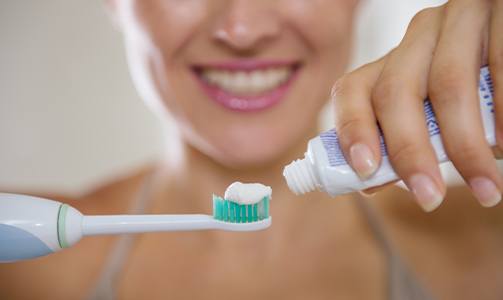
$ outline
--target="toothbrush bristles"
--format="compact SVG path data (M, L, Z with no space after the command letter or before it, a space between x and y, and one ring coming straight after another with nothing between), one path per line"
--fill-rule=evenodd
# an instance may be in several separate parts
M260 221L269 218L269 205L270 201L269 197L265 197L257 203L253 204L239 204L228 200L213 194L213 216L216 220L233 223L250 223Z

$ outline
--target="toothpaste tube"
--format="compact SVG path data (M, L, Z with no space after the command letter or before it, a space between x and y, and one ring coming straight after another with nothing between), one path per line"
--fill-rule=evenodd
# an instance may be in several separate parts
M383 137L380 135L380 150L382 158L380 166L372 176L365 180L360 179L346 160L340 147L336 132L332 128L309 141L307 151L304 158L294 161L284 168L283 174L291 191L298 195L313 191L317 189L335 196L378 186L399 179L390 163ZM493 100L494 91L488 66L481 68L479 87L480 108L486 140L491 145L495 145L494 105ZM449 160L442 144L440 130L430 102L427 98L424 102L424 111L426 118L426 124L432 144L439 162L443 163Z

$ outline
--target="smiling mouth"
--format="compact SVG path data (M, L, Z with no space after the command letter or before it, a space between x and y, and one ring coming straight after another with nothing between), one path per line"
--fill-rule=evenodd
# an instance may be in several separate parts
M262 110L273 106L281 101L291 86L293 81L298 73L300 68L300 63L284 62L242 61L235 61L235 62L206 65L193 67L193 71L204 91L210 98L226 108L236 111L240 111L244 112Z

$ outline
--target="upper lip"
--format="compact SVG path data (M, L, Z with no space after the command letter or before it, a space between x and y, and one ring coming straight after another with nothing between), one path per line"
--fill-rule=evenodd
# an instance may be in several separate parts
M282 67L286 67L290 66L295 68L300 66L300 62L292 60L267 60L245 59L240 60L219 61L207 63L197 64L193 67L196 71L200 71L207 68L218 69L230 71L253 71L263 69Z

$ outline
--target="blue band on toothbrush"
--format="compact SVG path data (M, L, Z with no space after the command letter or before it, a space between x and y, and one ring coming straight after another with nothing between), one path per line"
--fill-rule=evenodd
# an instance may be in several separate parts
M66 237L66 219L67 211L69 206L66 204L62 204L59 209L58 214L57 227L58 237L58 241L61 248L65 248L69 247Z

